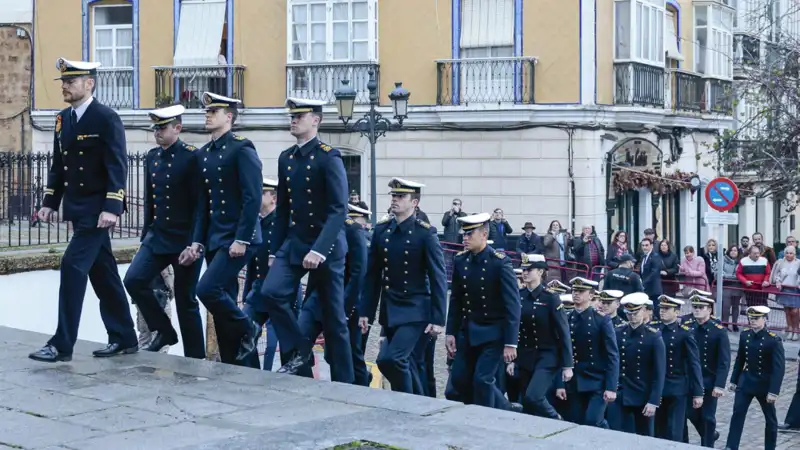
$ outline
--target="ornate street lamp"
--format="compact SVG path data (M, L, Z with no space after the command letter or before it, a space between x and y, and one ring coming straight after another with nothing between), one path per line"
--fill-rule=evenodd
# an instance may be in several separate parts
M402 86L401 82L395 82L395 88L388 96L392 103L394 118L397 122L396 124L389 119L383 117L381 113L377 111L378 101L377 91L378 87L374 69L370 69L367 87L369 94L369 109L362 118L349 125L353 117L357 93L348 80L342 80L342 87L334 92L338 114L346 129L351 132L359 132L362 137L367 137L370 143L371 191L370 205L372 226L375 226L377 219L377 187L376 164L376 151L375 146L379 137L384 136L387 131L400 129L408 114L408 101L410 97L410 92Z

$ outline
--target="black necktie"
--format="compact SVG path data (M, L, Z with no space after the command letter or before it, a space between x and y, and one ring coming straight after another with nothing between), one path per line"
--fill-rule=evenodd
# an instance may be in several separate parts
M71 124L73 127L77 124L78 120L77 114L75 110L73 109L72 108L71 115Z

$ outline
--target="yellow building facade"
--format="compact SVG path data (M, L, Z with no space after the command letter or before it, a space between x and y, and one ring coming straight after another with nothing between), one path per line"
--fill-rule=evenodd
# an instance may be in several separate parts
M292 144L283 107L287 95L329 101L323 122L323 138L345 152L350 188L370 197L370 143L357 132L349 132L337 118L334 93L346 79L357 92L357 116L369 107L368 72L377 74L379 112L392 117L388 95L398 81L411 92L409 114L401 130L388 132L375 146L378 195L393 175L426 183L422 208L436 223L455 197L461 198L467 211L489 211L501 207L515 228L530 220L541 230L556 218L569 228L591 222L601 235L619 228L638 235L646 226L660 227L660 235L695 244L701 236L695 211L698 199L687 191L654 196L641 185L631 192L616 191L607 178L608 171L617 172L614 154L634 148L651 156L646 165L667 174L678 170L705 176L698 143L712 143L716 132L732 126L729 94L732 77L707 51L694 55L699 32L710 36L710 25L699 24L694 15L705 5L704 18L728 11L721 3L677 0L35 0L34 121L45 130L33 138L38 149L49 150L55 111L64 107L54 65L57 57L103 62L96 98L118 110L128 129L129 151L144 151L155 145L147 130L146 110L179 102L188 107L186 140L202 145L200 94L208 90L243 100L239 131L256 143L267 177L275 170L276 155ZM388 196L377 200L380 211L388 207ZM685 220L662 219L675 214Z

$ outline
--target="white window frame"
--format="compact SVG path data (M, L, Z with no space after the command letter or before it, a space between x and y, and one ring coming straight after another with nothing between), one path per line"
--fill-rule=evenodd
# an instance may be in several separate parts
M660 67L664 67L666 50L664 38L666 23L666 0L615 0L613 14L614 25L613 30L614 54L614 61L623 62L631 61ZM617 15L618 7L628 4L629 24L617 24ZM621 42L628 45L628 58L618 58L617 48L621 46ZM619 41L620 37L626 41Z
M91 40L93 61L97 61L97 31L107 30L111 30L114 43L112 47L102 47L101 50L112 50L114 62L113 66L105 66L105 68L124 69L133 69L133 65L117 65L117 50L124 49L129 49L133 55L133 41L130 47L116 46L117 35L116 31L121 30L130 30L133 34L133 23L129 24L103 25L97 25L96 18L96 13L98 9L122 8L128 8L133 9L132 4L117 4L115 5L92 5L92 38Z
M292 64L307 64L333 62L378 62L378 0L287 0L287 63ZM357 60L352 58L353 33L352 3L367 3L367 16L368 32L367 41L368 54L366 60ZM312 23L318 24L323 22L312 22L310 15L310 5L324 5L326 9L326 15L325 58L321 60L315 60L311 58L312 43L311 39L312 35L311 28ZM349 34L347 58L334 58L334 23L342 23L333 19L333 4L348 4L348 28ZM294 44L294 30L293 9L297 6L306 6L306 57L302 59L295 59L293 50Z
M693 27L695 39L694 60L695 71L706 77L733 80L733 18L736 12L731 8L718 2L695 2L693 9L695 21ZM698 25L698 11L701 7L706 9L706 25ZM700 31L706 31L706 48L701 50L701 42L699 37ZM727 14L730 20L727 24L723 23L723 16Z
M132 60L134 51L133 32L133 24L97 25L96 13L99 8L107 9L112 8L133 8L133 4L118 4L116 5L92 5L91 10L91 49L92 61L98 61L97 54L97 31L111 30L113 43L112 47L101 47L100 50L111 50L114 62L113 66L102 66L97 70L102 73L98 76L96 95L100 101L111 104L112 102L106 99L106 93L112 92L109 97L118 99L113 102L118 106L133 107L134 102L133 95L133 61L128 65L121 66L117 64L117 50L130 50ZM130 30L132 39L130 48L123 46L117 46L117 34L118 30ZM130 72L128 84L124 82L124 72ZM110 72L105 77L102 72Z

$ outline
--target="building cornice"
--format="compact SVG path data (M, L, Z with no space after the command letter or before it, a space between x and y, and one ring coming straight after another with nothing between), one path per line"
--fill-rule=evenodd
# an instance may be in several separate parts
M694 113L679 113L662 109L620 106L574 105L518 105L511 107L499 105L472 105L468 106L409 106L409 116L404 122L405 126L423 128L427 126L474 126L503 128L517 126L562 126L577 125L616 128L668 128L677 127L689 129L711 130L734 129L734 117ZM244 108L236 121L238 126L283 129L288 127L288 118L285 108ZM147 110L118 110L119 114L126 128L145 128L151 125ZM35 110L31 114L35 127L50 131L54 130L56 110ZM184 125L191 128L202 127L205 121L203 110L193 109L185 113L183 119ZM324 108L324 123L329 130L343 127L333 106ZM391 107L381 106L378 110L386 117L392 117ZM356 107L354 118L361 117L368 109L364 106Z

